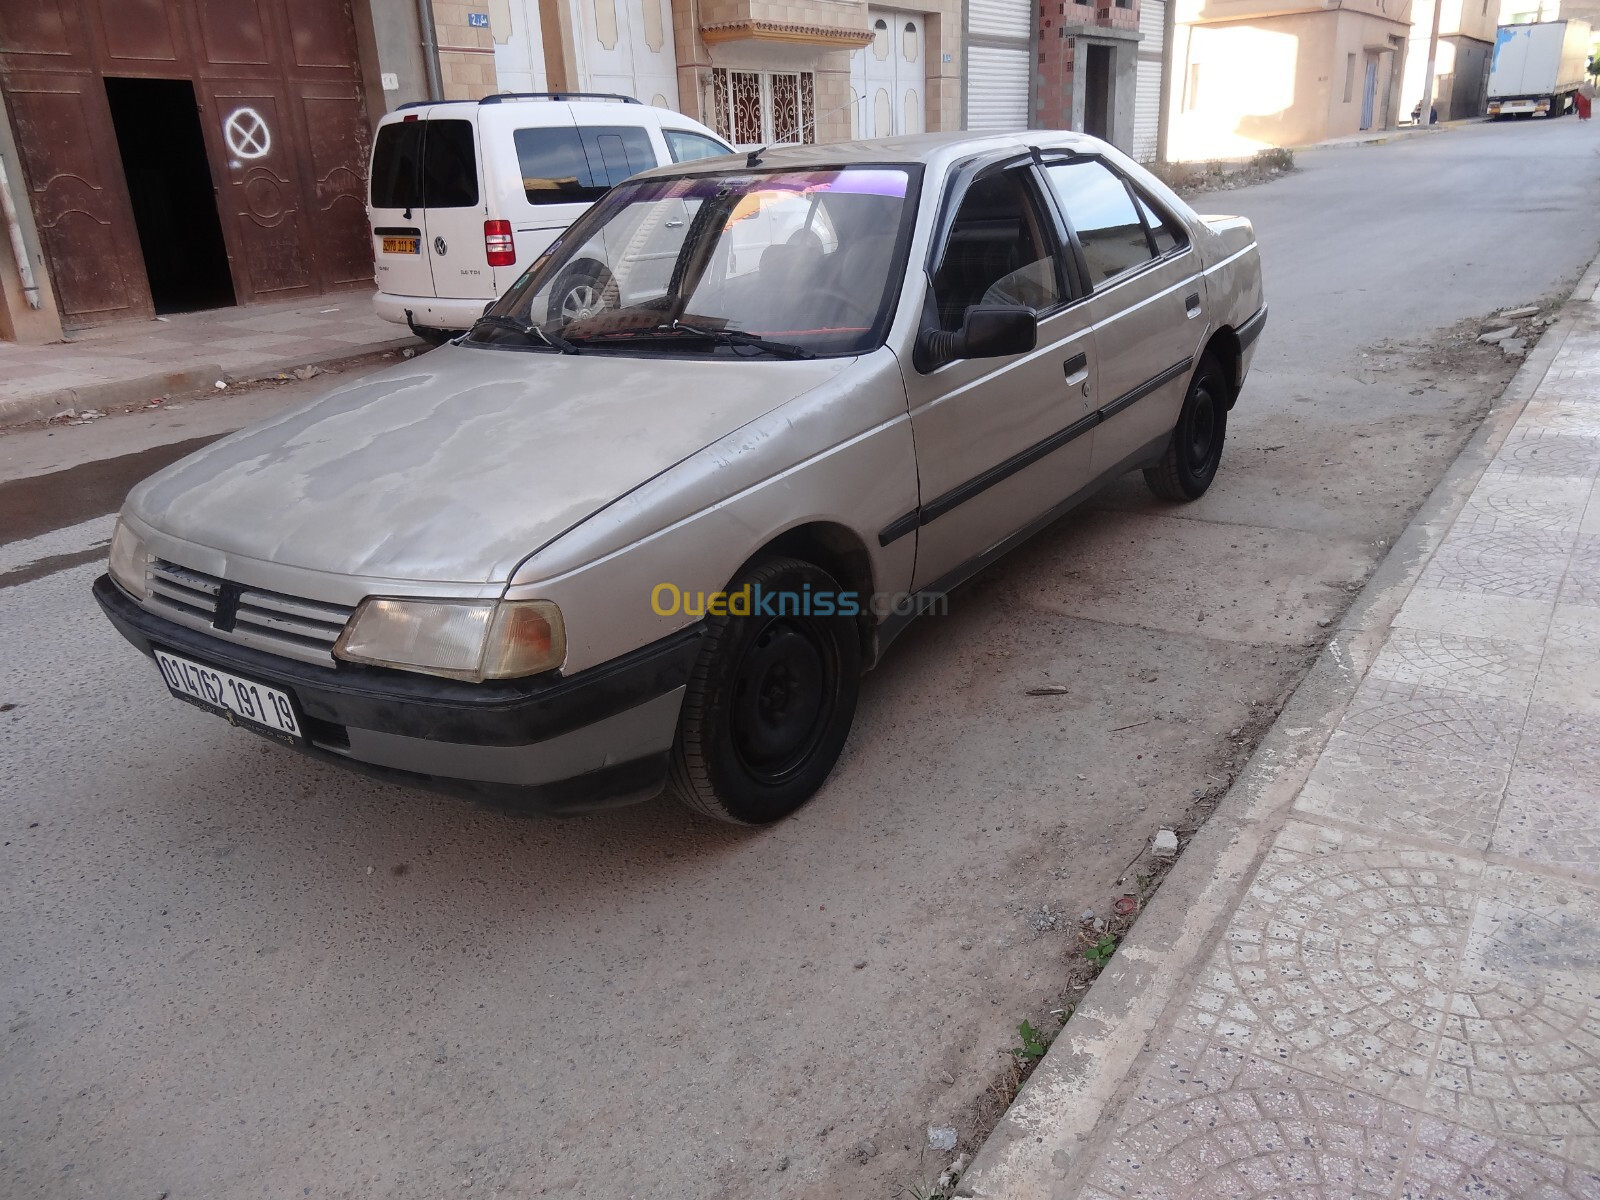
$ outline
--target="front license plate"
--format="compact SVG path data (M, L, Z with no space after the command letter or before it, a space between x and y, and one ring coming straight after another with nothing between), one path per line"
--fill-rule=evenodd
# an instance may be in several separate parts
M415 237L383 237L382 242L382 249L384 253L399 254L410 254L414 255L419 253L419 239Z
M290 743L303 740L304 734L291 697L287 692L155 649L155 658L164 680L176 697L223 716L232 724L243 724Z

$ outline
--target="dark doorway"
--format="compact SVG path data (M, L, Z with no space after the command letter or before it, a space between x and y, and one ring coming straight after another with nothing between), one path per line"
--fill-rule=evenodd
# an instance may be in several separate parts
M1084 132L1104 140L1110 140L1111 59L1112 47L1090 44L1086 48Z
M155 313L159 314L229 306L236 302L193 86L188 80L105 78L105 85Z

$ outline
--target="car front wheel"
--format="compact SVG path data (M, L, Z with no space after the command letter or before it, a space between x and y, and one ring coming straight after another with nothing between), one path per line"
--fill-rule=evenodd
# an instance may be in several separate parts
M861 653L855 618L834 613L819 597L839 597L841 587L825 570L793 558L772 558L749 570L727 590L737 615L708 616L705 643L687 688L669 775L673 790L689 808L731 823L756 825L775 821L795 811L820 788L839 757L854 716L861 672Z
M1214 356L1207 354L1201 361L1193 376L1169 444L1157 465L1144 469L1145 482L1159 498L1176 501L1192 501L1203 495L1213 481L1221 459L1226 427L1229 387L1226 375Z

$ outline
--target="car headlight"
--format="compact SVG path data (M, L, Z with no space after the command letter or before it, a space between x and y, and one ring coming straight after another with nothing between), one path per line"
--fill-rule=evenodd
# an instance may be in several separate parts
M472 681L523 677L559 667L566 655L564 623L558 606L547 601L477 601L421 600L371 597L361 602L332 651L341 660Z
M149 593L149 571L151 556L141 539L119 518L116 525L110 548L108 569L112 579L130 595L137 599L145 599Z

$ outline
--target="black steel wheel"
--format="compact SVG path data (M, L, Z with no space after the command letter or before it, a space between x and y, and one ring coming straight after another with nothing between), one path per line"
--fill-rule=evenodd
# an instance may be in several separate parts
M1203 495L1214 479L1221 461L1231 389L1227 376L1214 356L1207 354L1201 360L1192 378L1170 442L1160 462L1143 470L1146 483L1158 497L1175 501L1191 501Z
M816 596L840 594L840 584L815 565L791 558L773 558L749 570L727 590L731 596L774 597L770 613L757 608L748 615L707 616L707 638L687 689L669 775L673 790L686 805L709 816L739 824L765 824L792 813L821 786L838 759L853 720L861 670L860 640L854 617L817 613Z

